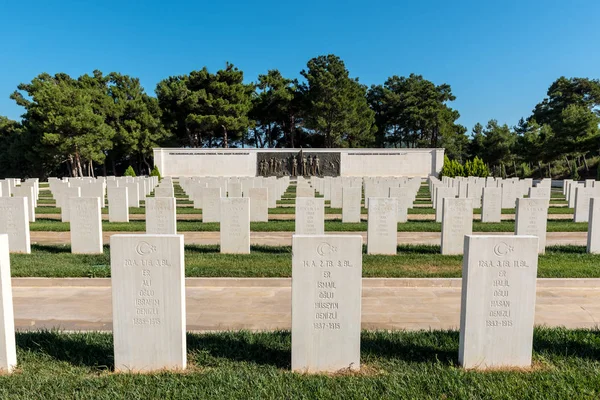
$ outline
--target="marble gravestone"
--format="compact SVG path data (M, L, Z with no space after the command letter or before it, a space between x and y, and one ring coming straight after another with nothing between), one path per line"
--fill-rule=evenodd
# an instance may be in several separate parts
M228 197L232 198L237 197L242 197L242 183L232 182L228 184Z
M472 234L473 218L473 214L472 199L468 198L445 198L442 205L443 209L441 236L441 255L458 255L463 254L464 236Z
M343 187L341 183L336 182L332 182L331 184L330 195L331 199L330 200L330 207L338 209L343 207Z
M546 232L549 201L548 199L539 199L519 198L517 202L515 229L515 235L528 235L538 237L539 251L540 255L545 253L546 239Z
M315 192L314 188L311 187L306 185L299 185L296 190L296 197L315 197Z
M136 208L140 207L140 202L139 187L139 183L135 182L127 182L129 183L125 183L125 186L128 190L128 206Z
M472 236L465 237L465 254L463 260L459 346L459 363L465 368L481 369L511 367L531 367L534 318L535 312L538 238L531 236L508 236L490 235Z
M173 197L147 197L145 205L146 215L146 234L177 234L176 205L176 199Z
M73 197L69 199L70 228L71 242L71 252L74 254L103 254L103 249L101 211L101 203L99 197L81 198Z
M361 218L361 203L362 191L361 187L343 187L342 202L342 223L359 223Z
M589 216L588 228L587 243L587 252L594 254L600 254L600 197L593 197L590 199Z
M268 222L268 188L249 188L250 208L250 222Z
M575 191L575 198L574 217L573 221L576 223L583 222L588 222L589 217L590 203L590 199L596 194L597 190L592 187L577 187Z
M132 372L144 372L170 369L177 370L186 369L186 337L184 251L184 242L183 235L112 235L110 241L113 323L114 351L115 371Z
M221 198L220 210L221 214L220 219L220 252L227 254L250 254L250 198L244 197Z
M362 289L362 237L358 235L294 235L292 239L292 370L299 372L333 372L345 369L360 370L361 295Z
M28 213L27 199L23 197L0 197L0 234L8 234L9 248L11 253L22 253L31 254L30 235L30 231Z
M35 214L36 200L35 187L22 185L22 186L13 188L13 197L22 197L26 198L27 202L28 214L29 222L35 222Z
M174 197L174 188L171 186L159 186L154 189L154 197L158 198L167 197Z
M443 206L443 198L455 198L455 192L454 188L448 187L438 187L436 190L436 198L435 202L436 206L435 211L435 222L442 222Z
M221 188L216 188L212 187L210 188L204 188L202 192L202 222L220 222L220 210L221 192Z
M295 229L295 234L312 235L324 235L324 198L304 198L300 197L296 198Z
M9 239L7 234L0 234L0 372L9 373L13 371L17 364L16 345L14 325L14 315L9 252Z
M108 187L107 190L108 194L109 212L109 222L129 222L129 214L128 191L128 187Z
M79 198L81 194L81 187L65 187L63 191L61 203L61 222L70 222L70 198Z
M398 201L396 198L382 197L370 197L368 203L367 250L367 254L374 254L395 255L397 252L397 231L398 227L397 222L397 215Z
M497 223L501 222L501 213L502 209L501 204L501 194L502 189L497 187L485 187L483 190L483 196L481 214L481 222L488 223Z

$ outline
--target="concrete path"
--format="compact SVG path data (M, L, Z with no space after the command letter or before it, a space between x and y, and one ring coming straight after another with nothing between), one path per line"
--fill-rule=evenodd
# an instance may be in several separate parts
M188 278L186 282L187 326L188 331L249 330L291 329L291 280L287 278ZM15 321L17 330L29 330L57 328L67 330L97 330L110 331L112 327L112 313L110 279L89 279L83 278L61 279L35 278L13 278L13 290ZM461 279L382 279L364 278L363 282L362 329L457 329L459 325ZM538 279L535 323L539 325L564 326L571 328L595 328L600 320L600 279Z
M251 232L251 245L291 246L293 232ZM441 232L397 232L398 244L417 244L440 245L441 241ZM547 235L547 246L560 245L577 245L582 246L587 244L587 232L549 232ZM34 231L30 233L31 237L31 242L35 244L53 245L70 244L70 232L44 232ZM184 236L185 244L193 244L210 245L219 244L220 238L220 232L181 232ZM108 245L110 236L117 234L138 233L144 232L103 232L103 242ZM326 232L331 234L354 235L362 235L364 244L367 238L367 232ZM510 235L513 233L507 232L499 232L487 233L475 232L476 235Z

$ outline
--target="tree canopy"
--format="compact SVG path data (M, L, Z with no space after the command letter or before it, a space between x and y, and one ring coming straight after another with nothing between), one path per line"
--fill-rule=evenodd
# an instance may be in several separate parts
M206 67L185 74L167 77L158 83L153 94L146 93L138 78L116 72L105 74L98 70L75 78L64 73L40 74L27 83L20 83L10 97L25 110L19 122L0 116L0 176L79 176L99 174L122 174L129 166L137 174L149 174L152 169L152 149L156 147L264 147L268 148L367 147L394 147L399 148L444 147L449 160L481 171L484 167L497 173L507 165L527 165L527 171L535 164L562 162L571 165L573 159L598 154L600 149L600 81L596 79L560 77L550 85L545 97L513 126L493 120L476 124L469 133L459 122L460 114L453 106L455 96L449 83L434 83L421 75L391 76L382 83L367 87L351 74L342 59L330 53L310 59L298 77L287 77L275 68L257 76L254 82L246 80L243 72L230 63L213 73Z

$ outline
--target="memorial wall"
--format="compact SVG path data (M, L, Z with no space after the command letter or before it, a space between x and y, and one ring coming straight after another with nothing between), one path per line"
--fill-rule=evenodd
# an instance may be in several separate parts
M304 176L407 176L421 177L437 176L443 166L444 149L429 149L425 148L415 149L226 149L156 148L154 152L154 162L163 176L183 177L190 176Z

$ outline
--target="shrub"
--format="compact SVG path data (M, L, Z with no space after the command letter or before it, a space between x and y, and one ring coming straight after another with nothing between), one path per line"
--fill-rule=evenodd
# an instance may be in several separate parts
M126 170L124 174L122 175L125 176L136 177L136 174L132 166L129 166Z
M161 175L159 170L157 166L155 165L152 170L150 174L150 176L154 176L158 177L159 181L161 180Z
M531 170L526 162L521 164L522 174L522 178L527 178L531 176Z
M582 177L580 177L577 166L575 161L574 159L571 163L571 178L575 181L581 180L579 179Z

